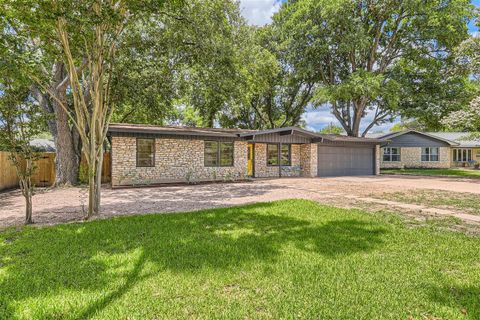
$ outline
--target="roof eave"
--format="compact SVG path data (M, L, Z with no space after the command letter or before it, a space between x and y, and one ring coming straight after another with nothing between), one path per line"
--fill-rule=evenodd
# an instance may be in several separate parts
M109 128L108 134L115 133L137 133L159 135L185 136L196 136L215 137L219 137L238 138L240 135L232 133L210 132L199 132L179 131L159 130L143 128Z

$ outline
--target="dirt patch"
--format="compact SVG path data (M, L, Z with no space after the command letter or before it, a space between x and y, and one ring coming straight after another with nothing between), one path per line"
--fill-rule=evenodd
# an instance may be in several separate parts
M380 176L376 177L309 178L290 178L266 180L256 180L252 182L210 184L120 189L105 187L102 193L102 213L99 218L137 214L180 212L294 198L309 199L334 206L348 208L364 208L366 203L358 198L365 197L376 197L393 192L409 192L416 190L440 190L452 192L467 192L480 194L480 182L467 179L444 178ZM77 221L81 221L84 215L86 203L86 189L76 188L57 188L43 192L34 196L33 201L35 223L43 225ZM24 215L24 201L18 190L0 194L0 226L19 225L23 223ZM385 210L394 210L383 204L367 203L366 208Z

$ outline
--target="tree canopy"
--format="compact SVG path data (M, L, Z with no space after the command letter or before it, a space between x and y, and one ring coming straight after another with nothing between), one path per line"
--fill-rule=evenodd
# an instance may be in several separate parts
M455 47L468 37L467 22L473 15L473 7L468 0L434 1L412 0L407 1L391 0L377 2L353 0L330 1L326 0L299 0L286 2L274 18L274 27L279 29L281 47L286 48L288 67L293 73L311 76L318 87L312 102L316 106L330 104L332 112L349 136L365 135L373 126L391 120L393 115L409 110L416 110L428 113L430 109L441 109L464 95L468 75L449 73ZM369 123L362 123L368 113L375 115Z

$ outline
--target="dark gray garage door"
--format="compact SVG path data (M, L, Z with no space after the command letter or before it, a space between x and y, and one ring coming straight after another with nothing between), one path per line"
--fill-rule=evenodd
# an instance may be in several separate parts
M344 176L367 175L371 175L375 174L374 151L374 147L360 147L324 146L318 145L318 176L328 177L329 176Z

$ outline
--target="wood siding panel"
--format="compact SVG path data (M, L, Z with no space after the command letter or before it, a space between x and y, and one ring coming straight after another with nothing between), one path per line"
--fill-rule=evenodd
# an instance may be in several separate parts
M281 135L278 133L271 133L269 134L264 134L256 136L255 136L253 140L251 140L252 142L261 143L282 143L295 144L310 143L311 139L312 138L305 137L298 135Z
M439 140L412 132L413 133L408 133L397 137L391 138L391 142L385 146L392 147L445 147L450 145L443 141Z

